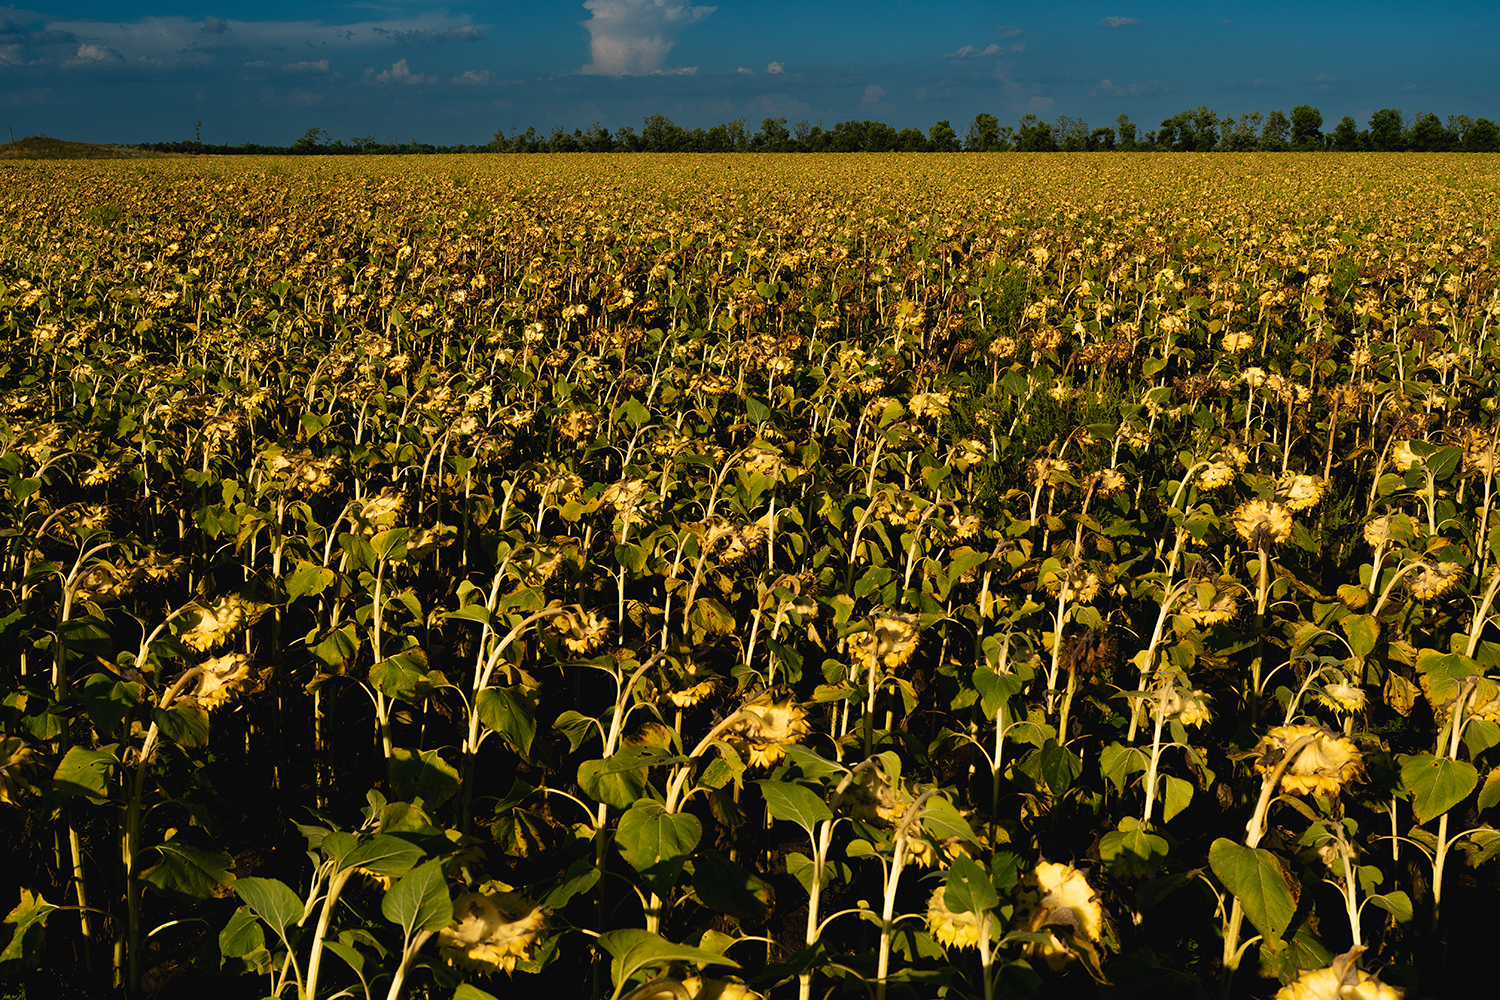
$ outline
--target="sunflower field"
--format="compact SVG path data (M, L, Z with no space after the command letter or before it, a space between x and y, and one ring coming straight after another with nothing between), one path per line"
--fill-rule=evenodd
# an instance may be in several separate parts
M1483 962L1500 870L1500 610L1498 158L1478 155L888 156L682 155L13 162L0 168L0 816L5 834L0 983L7 996L566 997L642 1000L1065 997L1449 997Z

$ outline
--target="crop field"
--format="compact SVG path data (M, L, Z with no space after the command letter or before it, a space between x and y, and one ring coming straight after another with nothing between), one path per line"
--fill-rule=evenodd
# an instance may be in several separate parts
M0 163L0 821L5 843L0 989L14 996L718 1000L797 997L1416 998L1459 995L1492 949L1500 811L1500 421L1499 156L1437 154L580 156L53 161Z

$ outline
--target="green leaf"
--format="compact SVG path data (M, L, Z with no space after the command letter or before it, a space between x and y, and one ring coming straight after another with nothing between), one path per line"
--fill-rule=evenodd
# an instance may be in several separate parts
M370 539L370 546L377 558L400 562L406 558L409 529L404 527L386 529L378 533Z
M467 983L463 983L458 986L453 995L452 1000L499 1000L493 995Z
M1055 796L1062 794L1082 773L1082 759L1049 737L1039 749L1027 755L1019 765L1021 770L1032 778L1044 790Z
M684 759L657 748L648 746L628 746L622 748L609 758L582 762L578 770L578 783L588 795L617 809L628 809L639 799L646 786L645 768L650 765L680 762Z
M1352 614L1344 617L1339 623L1349 640L1350 646L1355 656L1362 658L1369 656L1376 646L1379 636L1379 623L1374 615L1356 615Z
M1480 810L1490 809L1500 800L1500 768L1496 768L1489 773L1479 795L1478 806Z
M295 569L286 577L285 584L289 604L305 596L318 595L335 582L337 576L333 571L323 566L304 560L298 560Z
M91 750L76 746L69 749L54 773L53 782L59 792L66 795L85 795L97 798L106 798L111 769L119 762L114 754L100 750Z
M168 709L152 708L152 718L164 736L181 746L190 747L199 747L207 745L210 733L210 721L208 713L194 697L176 699Z
M1413 917L1413 905L1408 895L1404 891L1398 890L1387 894L1368 896L1366 902L1389 912L1395 916L1399 923L1409 923Z
M434 860L418 866L392 886L384 895L381 905L381 912L388 920L401 926L408 940L418 931L435 931L453 922L453 908L440 861Z
M999 898L985 868L966 856L960 855L953 859L946 877L943 899L948 909L954 912L985 912L999 905Z
M247 958L265 949L265 938L263 930L252 909L247 906L238 907L224 928L218 935L218 945L221 956L228 958Z
M423 858L424 852L407 840L390 835L380 834L360 844L342 858L339 865L340 870L360 868L381 876L396 877L404 875Z
M388 762L393 795L396 799L409 802L420 799L427 810L437 809L451 798L460 787L459 771L441 758L436 750L422 751L395 747Z
M703 965L714 964L737 968L739 964L713 951L669 942L657 935L638 928L628 928L606 932L600 935L599 944L612 956L611 973L615 988L615 997L619 996L630 979L643 969L675 962L690 962Z
M802 886L805 892L811 893L812 879L814 872L814 866L811 858L799 852L791 851L786 854L785 859L787 872L795 877ZM825 862L822 878L822 884L826 886L836 878L836 871L832 862Z
M687 857L697 845L702 833L701 822L692 814L669 814L661 803L650 799L637 802L621 816L616 835L616 843L623 857L640 875L649 888L658 895L665 897L677 880Z
M514 749L524 757L529 757L532 743L536 733L534 709L529 699L519 691L501 687L489 687L478 692L477 709L481 721L486 728L497 733Z
M1130 774L1147 771L1149 760L1142 748L1113 743L1103 749L1100 754L1100 767L1102 775L1115 785L1117 793L1122 794Z
M1163 777L1165 786L1162 798L1162 821L1168 822L1185 809L1193 797L1194 787L1192 783L1184 779L1169 775Z
M548 893L541 903L543 907L556 910L565 906L574 896L590 891L602 876L601 869L589 859L584 859L574 863L567 872L563 882Z
M1435 757L1431 754L1424 753L1400 758L1402 782L1412 796L1413 808L1419 822L1424 823L1444 814L1467 797L1478 784L1478 771L1468 762Z
M1100 841L1100 856L1113 875L1122 878L1149 878L1155 875L1166 859L1170 844L1163 838L1139 827L1138 821L1132 817L1128 817L1120 823L1120 829L1103 835Z
M121 681L109 672L99 672L86 677L77 689L79 698L96 730L107 739L115 736L132 709L142 701L142 687L141 683Z
M473 621L482 624L488 624L492 623L492 616L484 604L472 604L447 613L443 616L448 619Z
M629 573L631 577L639 577L645 568L648 554L646 549L632 543L616 544L614 550L617 563Z
M921 825L929 835L939 842L956 838L964 842L976 843L978 838L969 823L959 812L952 802L941 796L934 796L924 805L921 817Z
M765 881L713 850L706 850L693 857L692 885L699 902L710 909L728 914L742 923L761 924L767 919L772 896L771 888Z
M410 649L385 659L371 667L369 676L372 684L387 697L414 703L429 695L436 688L429 677L426 654L420 649Z
M817 824L832 818L832 813L821 797L804 786L790 782L779 782L772 780L764 780L757 783L771 815L774 819L795 822L812 836Z
M1278 859L1269 851L1250 848L1226 838L1217 838L1210 847L1209 858L1212 870L1241 904L1245 915L1266 939L1280 941L1297 909L1292 887Z
M25 888L20 888L18 905L9 912L0 926L0 968L11 962L29 960L38 956L42 931L48 915L59 908Z
M189 900L207 900L216 897L218 887L235 881L231 872L234 862L232 856L224 852L204 849L178 839L173 839L157 845L154 849L158 856L157 862L141 874L142 879L162 895Z
M999 674L985 666L976 667L972 676L974 687L980 695L981 708L987 719L993 720L1004 704L1017 694L1023 686L1021 679L1013 674Z
M294 891L279 880L257 877L236 878L232 886L235 892L250 909L270 926L279 938L285 939L285 929L303 918L305 910L304 902Z

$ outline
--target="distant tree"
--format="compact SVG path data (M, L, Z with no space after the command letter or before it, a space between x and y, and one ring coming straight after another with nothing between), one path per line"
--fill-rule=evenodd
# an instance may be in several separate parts
M1116 123L1118 131L1120 148L1125 151L1135 150L1136 144L1137 128L1127 115L1123 113L1117 117Z
M1264 117L1259 110L1240 114L1237 119L1225 117L1219 146L1221 150L1232 152L1244 152L1253 151L1259 148Z
M1414 152L1438 152L1453 148L1456 143L1456 136L1450 134L1436 114L1429 113L1415 119L1407 136L1408 147Z
M1500 127L1492 120L1485 118L1478 118L1464 138L1464 150L1472 152L1500 152Z
M298 152L312 152L326 146L330 143L330 134L322 128L310 128L293 144L292 149Z
M913 152L927 151L928 147L928 137L921 130L914 127L908 127L897 133L889 146L882 145L882 149L890 149L898 151ZM875 128L869 128L872 138L872 150L875 144L874 136L880 133ZM868 122L867 126L880 126L887 129L891 128L883 123Z
M1293 107L1290 122L1292 148L1303 150L1319 150L1323 148L1321 128L1323 123L1321 111L1306 104Z
M614 150L618 152L637 152L641 150L640 139L631 126L624 126L616 130L614 137Z
M1053 137L1061 151L1079 152L1087 150L1089 131L1088 123L1083 118L1071 118L1067 116L1059 116L1053 126Z
M1290 123L1284 111L1274 110L1267 115L1262 126L1260 149L1268 151L1281 151L1288 149L1288 136L1290 129Z
M1019 120L1016 137L1016 149L1022 152L1053 152L1057 150L1057 144L1051 126L1039 120L1035 114L1028 113Z
M795 123L791 128L793 144L800 150L806 150L814 128L808 120L802 119Z
M582 143L585 149L590 152L608 152L612 149L613 143L609 130L604 129L600 123L596 121L582 133Z
M1378 151L1399 151L1406 148L1402 112L1398 109L1383 109L1373 113L1368 122L1368 131L1371 148Z
M784 115L774 118L768 116L762 120L760 131L752 138L752 149L763 152L785 152L791 140L791 134L786 125L787 120Z
M1092 151L1111 151L1115 149L1116 137L1114 129L1108 126L1102 126L1093 130L1090 134L1088 142L1088 149Z
M547 141L547 148L549 152L577 152L583 149L581 129L570 134L561 126L557 126L551 133Z
M932 125L928 132L928 144L930 149L935 152L952 152L961 150L959 138L949 120L939 120Z
M1000 148L1000 124L995 115L980 112L975 118L968 131L965 141L965 150L977 152L991 152Z
M1340 121L1331 136L1332 149L1343 152L1359 150L1362 146L1361 138L1354 117L1345 115Z
M1013 126L1005 125L1000 127L999 134L999 149L1003 151L1011 151L1015 138L1015 130Z
M725 123L732 151L744 151L748 149L750 144L750 138L747 128L747 120L743 116Z

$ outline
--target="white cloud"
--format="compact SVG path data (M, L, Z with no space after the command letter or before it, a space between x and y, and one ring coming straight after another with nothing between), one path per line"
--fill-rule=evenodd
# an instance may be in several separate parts
M873 84L869 84L865 89L860 105L863 108L873 107L879 104L886 95L886 91L877 85Z
M784 64L778 61L769 62L766 68L766 73L770 75L778 75L784 73Z
M450 82L457 84L483 86L492 82L491 72L487 70L478 71L469 70L460 75L453 77Z
M423 47L451 42L477 41L487 38L479 28L471 24L464 24L448 28L419 28L403 29L374 27L372 31L396 44L409 44Z
M755 75L755 70L742 66L741 67L737 67L736 72L744 75Z
M330 61L326 58L314 62L310 61L303 61L285 64L282 68L285 72L294 73L328 73L330 68Z
M1019 37L1025 34L1024 30L1016 26L999 26L997 29L997 36L1001 38L1010 38Z
M1171 88L1155 80L1150 80L1133 83L1127 85L1115 83L1109 79L1102 79L1097 85L1089 89L1088 96L1129 96L1133 97L1148 96L1164 92L1169 92Z
M207 34L221 34L229 31L229 23L227 20L212 16L205 16L200 31Z
M114 58L118 58L118 54L106 47L89 43L79 44L76 54L77 60L98 62Z
M977 45L967 44L952 53L943 53L943 58L958 60L978 59L995 55L1001 51L1001 47L997 44L992 43L981 49Z
M412 72L407 62L404 58L391 65L390 69L373 76L374 82L385 83L393 83L407 85L435 83L438 78L434 76Z
M1142 23L1138 18L1115 16L1109 16L1101 19L1098 23L1102 26L1113 28L1132 26L1138 25Z
M591 62L582 68L583 73L614 76L651 74L661 72L684 72L664 70L663 63L684 29L705 19L718 8L711 6L694 6L674 0L586 0L583 6L591 12L591 18L581 23L590 34Z

